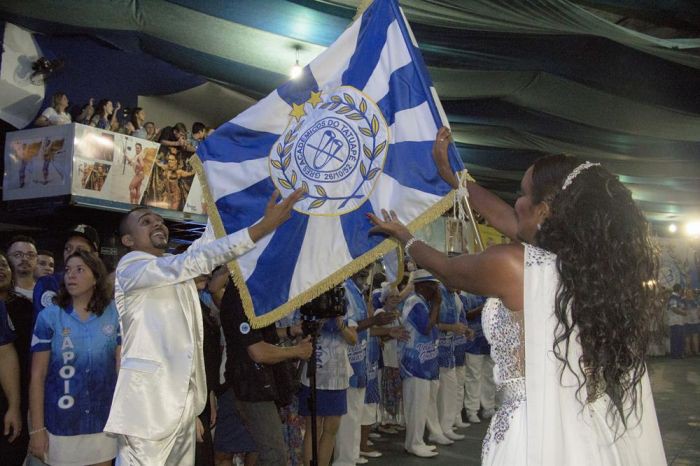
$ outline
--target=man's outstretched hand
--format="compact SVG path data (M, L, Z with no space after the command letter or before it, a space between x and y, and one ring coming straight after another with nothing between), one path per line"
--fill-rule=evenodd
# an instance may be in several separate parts
M248 232L252 241L255 242L272 232L283 223L290 218L293 206L300 200L304 193L304 189L299 188L280 202L277 202L280 194L278 190L274 191L269 200L262 220L249 228Z

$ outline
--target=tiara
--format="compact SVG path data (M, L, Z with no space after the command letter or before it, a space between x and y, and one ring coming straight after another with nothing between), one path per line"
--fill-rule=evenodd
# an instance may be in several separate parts
M600 163L594 163L587 161L579 165L575 168L572 171L567 177L564 182L561 189L566 190L572 183L575 178L583 171L594 166L600 166Z

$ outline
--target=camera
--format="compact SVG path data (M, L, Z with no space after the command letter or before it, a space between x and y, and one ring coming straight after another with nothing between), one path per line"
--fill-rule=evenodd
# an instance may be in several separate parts
M300 312L304 320L315 320L343 316L346 314L345 289L341 286L337 286L332 289L315 298L310 302L305 304L300 307Z

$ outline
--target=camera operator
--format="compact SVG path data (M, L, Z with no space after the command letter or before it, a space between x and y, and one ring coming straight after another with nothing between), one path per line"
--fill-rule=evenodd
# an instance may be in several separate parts
M284 465L288 462L281 421L278 413L277 404L283 405L289 403L292 390L292 372L286 364L295 359L308 359L313 351L309 336L303 339L296 345L287 347L277 346L279 339L275 324L258 329L253 328L244 312L239 291L230 280L221 302L221 322L226 342L227 359L225 377L228 390L221 398L228 396L235 398L235 405L257 448L259 466ZM280 330L291 336L297 336L301 333L298 326ZM231 430L221 425L222 419L220 415L215 444L219 442L219 430L223 433Z

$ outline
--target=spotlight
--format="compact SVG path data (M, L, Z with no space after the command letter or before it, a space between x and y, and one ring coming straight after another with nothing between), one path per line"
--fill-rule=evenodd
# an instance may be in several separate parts
M685 231L687 235L692 237L696 237L700 236L700 221L691 221L693 222L688 222L685 227Z
M668 228L668 231L671 233L676 233L678 229L676 224L675 223L671 223Z

